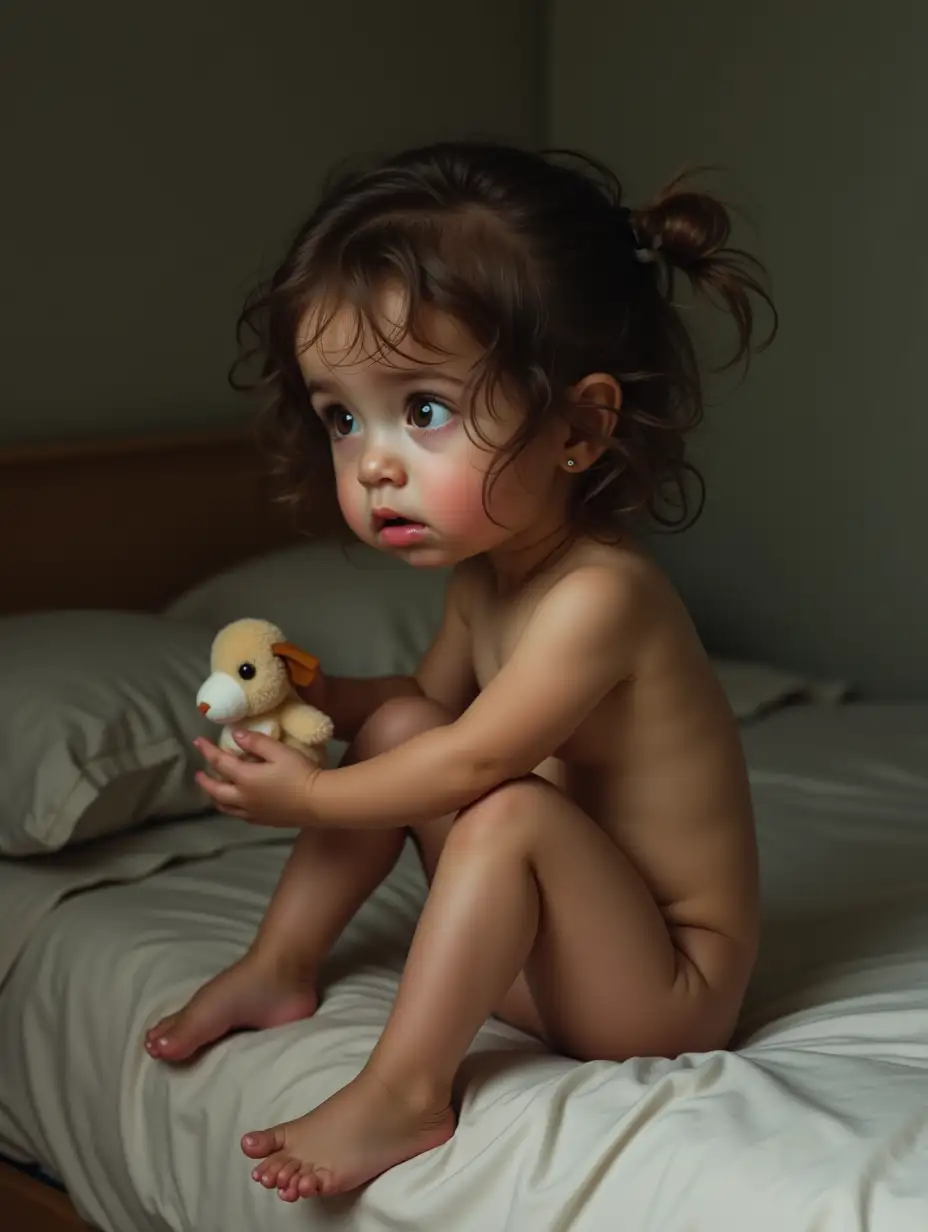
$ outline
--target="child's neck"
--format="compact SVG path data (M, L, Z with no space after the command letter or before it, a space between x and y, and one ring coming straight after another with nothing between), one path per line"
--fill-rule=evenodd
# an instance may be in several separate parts
M566 522L562 521L557 525L532 527L488 552L486 558L496 580L497 588L501 593L511 593L520 589L544 571L555 566L576 541L576 534Z

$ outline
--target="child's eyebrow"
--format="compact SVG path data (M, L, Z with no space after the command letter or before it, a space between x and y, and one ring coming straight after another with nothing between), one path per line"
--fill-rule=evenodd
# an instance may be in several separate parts
M307 392L310 397L317 393L335 393L339 391L339 387L337 383L329 380L312 378L305 381L305 385Z
M440 380L458 386L464 385L465 381L461 378L442 370L440 366L417 368L393 368L384 372L384 377L399 384L433 380Z
M436 367L411 368L393 367L385 369L381 374L384 379L396 384L407 384L426 383L437 380L459 387L466 385L466 380ZM342 392L342 386L336 379L310 378L305 381L307 391L311 398L316 393L336 394Z

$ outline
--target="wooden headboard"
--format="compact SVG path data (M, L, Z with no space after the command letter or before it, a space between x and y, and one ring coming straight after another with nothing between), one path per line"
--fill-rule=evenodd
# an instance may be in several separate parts
M243 430L221 431L0 450L0 525L4 541L0 553L0 612L9 613L51 608L92 607L155 610L210 573L297 537L292 519L271 499L263 462L250 433Z

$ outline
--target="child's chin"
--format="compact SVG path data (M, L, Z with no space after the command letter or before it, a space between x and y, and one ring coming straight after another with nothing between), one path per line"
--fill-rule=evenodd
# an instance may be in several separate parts
M464 559L466 554L455 550L449 545L431 543L427 545L416 545L404 548L391 547L375 544L379 550L416 568L434 568L451 567Z
M413 552L404 553L403 558L407 564L420 569L439 568L448 568L459 562L459 558L446 554L442 554L435 551L421 554Z

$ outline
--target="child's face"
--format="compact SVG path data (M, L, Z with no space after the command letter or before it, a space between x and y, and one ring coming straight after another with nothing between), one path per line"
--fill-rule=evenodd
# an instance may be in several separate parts
M298 343L301 367L314 410L329 431L340 507L348 524L361 540L419 566L447 565L534 536L556 517L562 522L567 493L559 463L564 452L556 430L544 433L498 474L485 498L485 477L521 421L521 413L496 391L492 415L483 401L470 405L464 388L482 354L477 344L457 322L436 313L430 325L430 339L441 351L426 349L407 337L399 345L403 353L378 351L376 338L355 338L355 316L349 309L336 313L315 346ZM384 296L384 322L402 321L402 299ZM300 330L304 339L313 337L311 315ZM470 420L476 421L481 434L468 429Z

